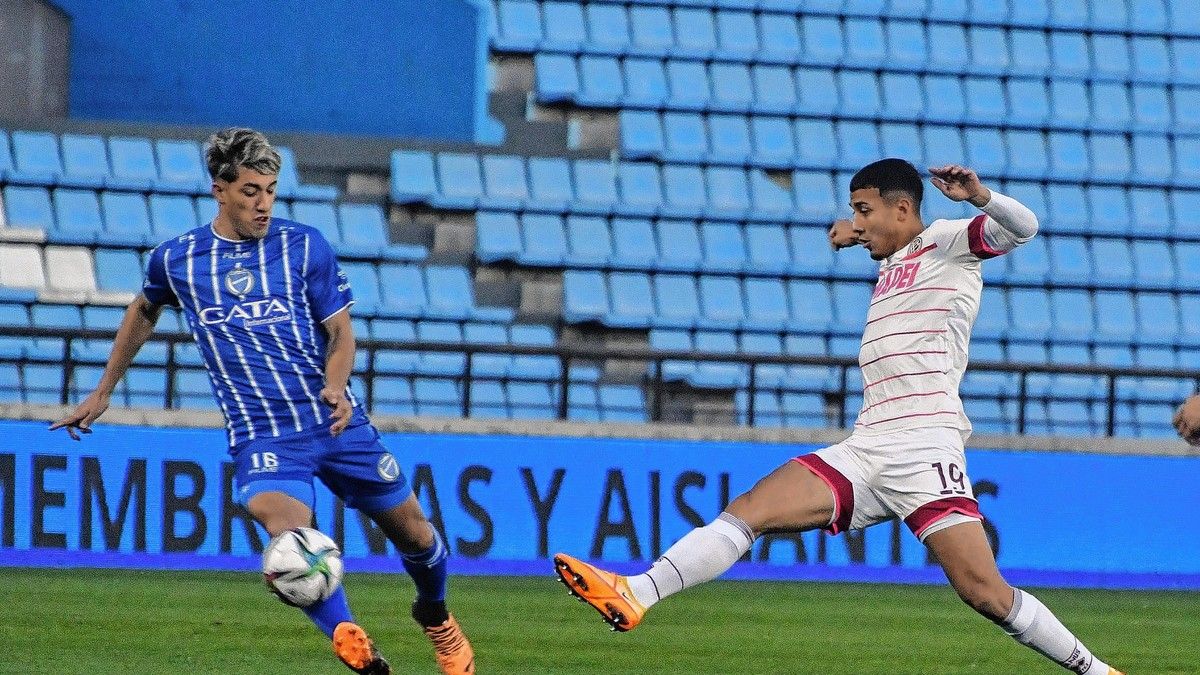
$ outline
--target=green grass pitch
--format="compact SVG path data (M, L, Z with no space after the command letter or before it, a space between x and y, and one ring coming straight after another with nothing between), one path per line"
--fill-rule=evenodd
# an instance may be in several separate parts
M806 583L719 582L692 589L657 606L634 633L612 634L592 609L575 601L553 580L549 561L545 578L454 577L450 605L475 643L479 673L606 673L787 673L823 675L1001 673L1065 673L1003 635L1000 630L964 607L948 588ZM4 592L0 602L0 673L344 673L325 641L301 613L274 600L253 573L210 573L0 569ZM1133 674L1199 673L1200 594L1061 590L1038 590L1037 594L1102 657ZM349 575L347 588L358 620L370 631L398 673L435 673L430 647L407 616L413 588L405 575Z

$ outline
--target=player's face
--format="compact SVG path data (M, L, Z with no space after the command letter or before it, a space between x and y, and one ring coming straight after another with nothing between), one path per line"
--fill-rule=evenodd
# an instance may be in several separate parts
M277 182L277 175L264 174L245 168L239 168L238 176L234 181L228 182L218 179L214 182L214 195L218 202L220 214L239 239L262 239L269 229L270 216L274 201Z
M911 203L906 197L891 201L884 199L877 188L862 188L851 193L850 204L854 212L853 227L858 236L858 241L869 253L873 260L884 260L909 242L900 240L906 235L902 226L911 214Z

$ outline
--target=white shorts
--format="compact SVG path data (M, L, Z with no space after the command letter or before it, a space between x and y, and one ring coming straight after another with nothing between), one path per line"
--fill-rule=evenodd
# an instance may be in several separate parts
M841 443L795 458L828 484L834 496L834 513L826 530L835 534L846 529L862 529L894 517L900 517L919 539L957 523L982 520L966 469L963 436L954 428L930 427L905 430L879 435L852 435Z

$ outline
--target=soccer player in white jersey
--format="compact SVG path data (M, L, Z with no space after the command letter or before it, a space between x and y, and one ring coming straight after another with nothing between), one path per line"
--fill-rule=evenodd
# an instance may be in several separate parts
M940 563L954 589L967 604L1016 639L1070 671L1083 675L1119 675L1090 652L1034 595L1008 585L998 571L966 470L964 444L971 430L957 391L966 363L971 328L980 306L981 261L1010 251L1035 236L1038 218L1025 206L984 186L972 170L954 165L931 169L932 183L952 201L968 201L983 212L970 220L936 220L926 228L919 213L924 185L917 170L907 161L887 158L864 167L850 181L854 242L865 247L881 268L865 322L859 360L864 382L864 402L851 436L840 443L785 463L732 502L716 520L683 536L645 574L621 577L562 553L555 555L556 572L571 592L593 606L616 631L636 628L649 608L667 596L719 576L748 551L756 537L767 532L794 532L823 528L831 533L867 527L893 517L901 518ZM834 226L830 241L847 243Z
M367 514L397 547L418 591L411 614L434 644L437 663L444 673L475 673L473 649L445 604L447 547L425 516L395 458L385 447L348 386L356 347L350 318L351 290L330 245L313 226L271 217L280 165L280 154L255 130L234 128L211 137L205 154L219 213L213 221L158 246L152 253L143 290L127 310L99 385L73 412L50 427L65 428L76 441L107 408L112 391L154 329L163 305L178 306L186 317L227 420L230 453L235 463L236 498L272 537L313 522L314 480L316 476L348 505ZM331 598L302 609L330 640L338 657L355 672L382 675L391 670L363 629L354 622L341 585Z

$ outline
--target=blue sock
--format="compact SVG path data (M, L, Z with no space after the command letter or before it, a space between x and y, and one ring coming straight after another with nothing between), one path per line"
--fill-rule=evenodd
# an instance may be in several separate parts
M417 600L427 602L441 602L445 601L448 571L446 563L448 552L444 542L436 528L432 528L434 540L433 544L428 550L413 554L402 554L403 565L414 581L417 589Z
M345 621L354 622L343 587L339 585L335 592L327 599L303 608L304 613L313 621L316 627L332 639L335 628L340 623Z

